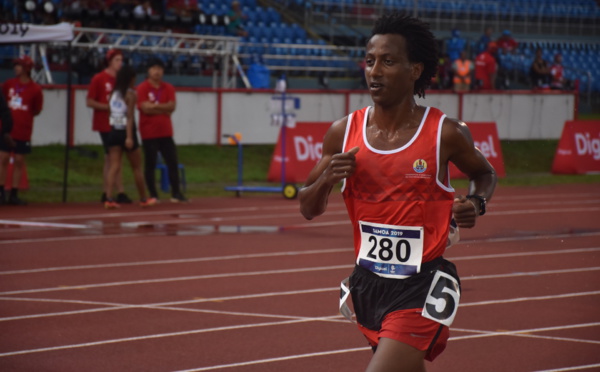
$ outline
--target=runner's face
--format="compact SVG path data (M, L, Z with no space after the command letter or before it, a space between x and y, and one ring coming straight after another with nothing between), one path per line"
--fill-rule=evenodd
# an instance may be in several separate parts
M365 74L367 85L374 103L385 105L393 104L402 101L407 95L413 97L415 81L419 78L424 66L420 63L413 63L409 61L406 46L406 41L403 36L395 34L377 34L372 37L367 45L365 61L366 63Z

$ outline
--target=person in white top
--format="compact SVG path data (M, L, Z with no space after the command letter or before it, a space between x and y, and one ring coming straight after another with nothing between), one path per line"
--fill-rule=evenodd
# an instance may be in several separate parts
M109 121L111 128L107 142L109 149L109 165L106 192L107 199L104 204L105 209L113 209L121 207L112 197L112 189L121 165L123 151L125 151L133 171L135 183L140 197L140 206L145 207L154 206L158 201L154 198L147 198L142 171L142 162L141 153L137 136L134 114L137 98L136 92L133 88L136 80L135 70L129 66L123 66L117 74L115 86L109 101L110 113Z

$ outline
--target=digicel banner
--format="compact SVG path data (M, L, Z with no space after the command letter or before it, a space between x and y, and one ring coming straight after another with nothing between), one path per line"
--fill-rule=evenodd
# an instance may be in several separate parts
M563 130L554 159L552 167L552 172L556 174L575 174L600 173L600 121L566 121Z
M496 123L492 122L488 123L468 123L468 127L472 135L475 145L482 153L494 168L498 177L504 177L506 176L503 158L499 139L497 131ZM458 170L459 169L450 162L450 178L467 178L467 176Z
M332 123L315 122L317 123L297 123L294 128L286 128L286 156L285 183L303 183L312 169L320 159L322 155L323 138ZM282 140L280 132L277 144L272 157L268 177L268 181L273 182L281 182L281 150Z

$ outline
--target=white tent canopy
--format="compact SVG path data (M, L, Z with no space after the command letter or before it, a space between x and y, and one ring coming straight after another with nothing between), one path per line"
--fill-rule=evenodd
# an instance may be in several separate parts
M67 23L63 23L47 26L28 24L22 23L18 24L0 23L0 43L26 43L41 42L64 41L69 41L73 40L73 28L71 24Z

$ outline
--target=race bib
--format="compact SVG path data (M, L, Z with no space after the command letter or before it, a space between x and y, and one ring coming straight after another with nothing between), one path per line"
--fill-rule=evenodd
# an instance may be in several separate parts
M381 224L359 221L359 225L361 234L361 241L360 250L357 259L357 264L382 277L397 279L405 279L420 272L420 268L423 254L423 227L404 226L400 226Z
M12 97L9 104L10 107L15 110L20 109L22 108L23 100L22 102L22 97L16 95Z
M450 275L440 271L437 271L430 287L427 298L422 311L422 316L447 326L451 325L455 317L458 308L460 297L460 288L456 279Z
M110 120L109 121L111 126L118 130L125 129L126 127L126 118L125 116L121 116L113 115L115 116L110 116Z

